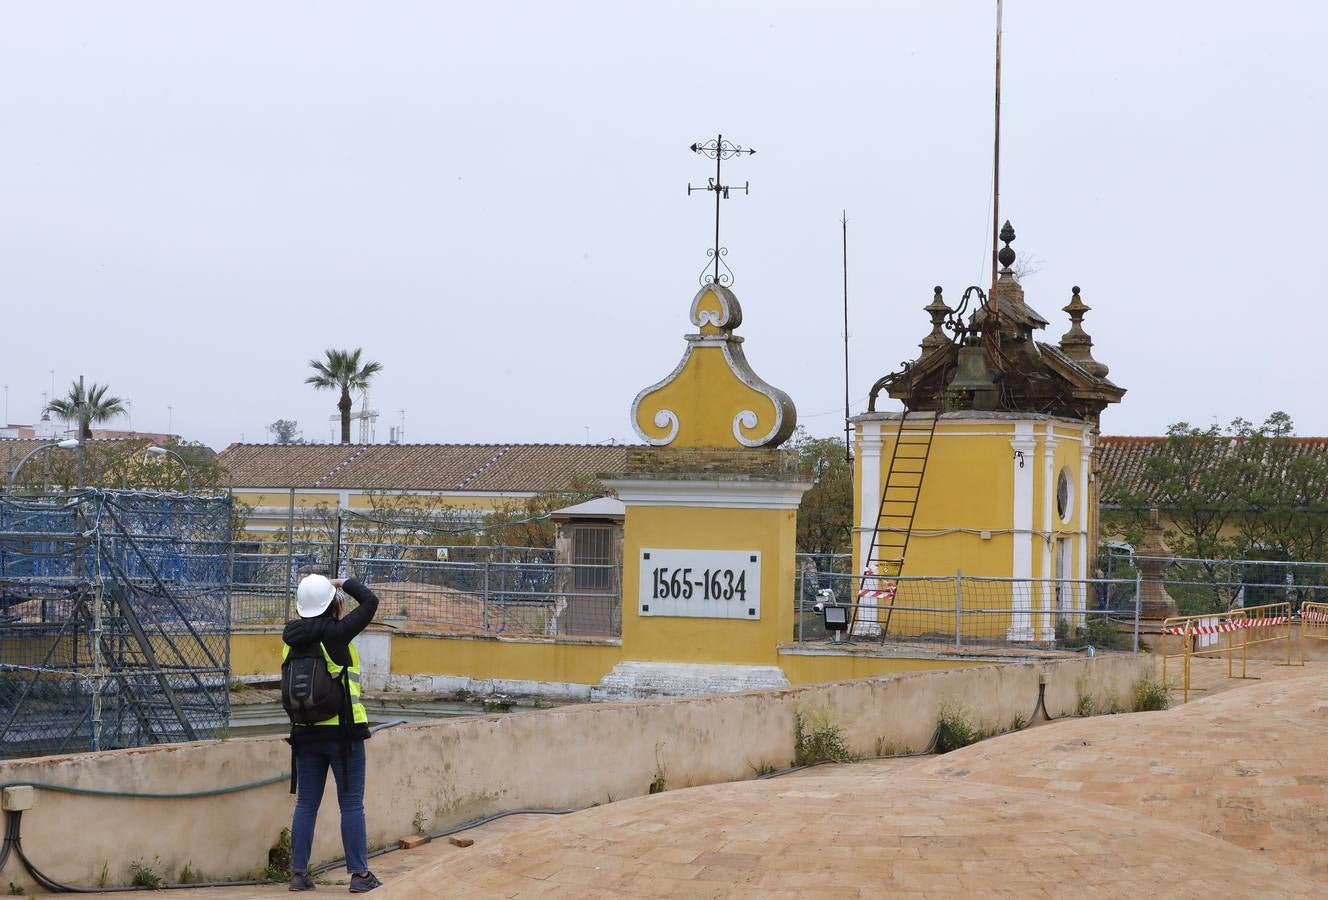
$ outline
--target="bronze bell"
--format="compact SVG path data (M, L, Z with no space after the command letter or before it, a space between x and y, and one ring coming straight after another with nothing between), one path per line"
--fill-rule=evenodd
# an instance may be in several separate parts
M991 392L997 390L987 365L986 350L980 345L960 346L958 353L956 374L947 389L953 391Z

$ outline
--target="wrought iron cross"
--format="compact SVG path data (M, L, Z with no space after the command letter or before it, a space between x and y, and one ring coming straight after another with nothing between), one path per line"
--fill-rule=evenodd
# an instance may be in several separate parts
M707 256L711 258L703 269L699 280L702 285L713 284L727 285L733 282L733 272L722 259L729 252L720 243L720 200L729 198L730 190L740 190L745 194L749 194L749 183L745 182L741 187L722 184L721 167L723 161L737 156L754 154L757 150L742 147L725 140L720 133L715 139L691 144L690 148L694 153L716 160L716 175L704 186L693 186L689 181L688 188L689 197L694 191L709 191L715 194L715 234L713 247L707 250ZM726 272L721 275L720 268L722 263Z

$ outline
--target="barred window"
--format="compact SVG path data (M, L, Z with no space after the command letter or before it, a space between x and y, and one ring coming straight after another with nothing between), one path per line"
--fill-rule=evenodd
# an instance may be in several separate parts
M606 525L575 525L573 529L572 561L574 565L573 590L608 590L611 585L611 571L608 567L612 562L612 528Z

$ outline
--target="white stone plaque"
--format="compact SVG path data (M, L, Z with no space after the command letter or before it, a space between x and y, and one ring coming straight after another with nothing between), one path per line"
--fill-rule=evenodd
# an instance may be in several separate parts
M643 548L641 552L638 610L641 616L663 616L741 619L755 621L760 619L761 553L757 551Z

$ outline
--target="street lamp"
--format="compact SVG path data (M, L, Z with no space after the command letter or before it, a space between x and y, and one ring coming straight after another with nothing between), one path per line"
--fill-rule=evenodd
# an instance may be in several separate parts
M184 457L177 452L167 448L153 445L145 448L144 462L146 463L149 457L160 457L166 455L173 456L181 465L185 471L187 482L186 493L192 493L192 472Z
M81 439L70 438L61 441L46 444L36 447L24 456L9 474L7 491L12 494L17 476L23 465L40 451L48 451L53 448L64 449L77 449L82 447Z

